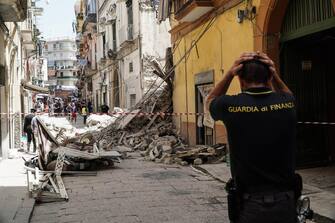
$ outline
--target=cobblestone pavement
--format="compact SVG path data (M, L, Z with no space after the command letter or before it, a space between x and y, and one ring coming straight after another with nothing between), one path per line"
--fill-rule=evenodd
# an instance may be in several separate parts
M97 176L64 177L64 181L69 195L69 202L48 203L42 204L36 206L31 220L32 223L44 223L57 222L61 223L70 222L97 222L101 223L106 222L113 222L128 223L132 222L155 223L165 222L182 223L205 223L228 222L226 197L223 184L208 177L193 171L190 167L168 166L140 160L141 159L128 159L117 165L115 169L100 171Z

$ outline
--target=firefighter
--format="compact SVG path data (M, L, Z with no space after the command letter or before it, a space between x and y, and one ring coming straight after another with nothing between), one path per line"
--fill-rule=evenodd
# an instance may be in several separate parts
M227 186L229 217L232 223L296 223L295 167L296 121L295 100L293 94L281 79L276 70L274 63L266 54L257 52L243 53L236 61L224 77L211 92L207 99L207 105L213 119L222 121L226 126L228 137L231 166L232 179ZM227 95L227 91L234 77L238 78L242 93L235 95Z

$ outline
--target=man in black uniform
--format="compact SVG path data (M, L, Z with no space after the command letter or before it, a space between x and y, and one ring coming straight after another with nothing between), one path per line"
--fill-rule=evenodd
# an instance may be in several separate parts
M213 119L223 121L227 129L230 153L231 171L239 196L239 204L237 216L231 222L246 223L296 223L296 217L294 192L294 185L296 129L296 114L293 94L277 74L273 61L265 54L257 52L258 53L243 53L221 81L208 96L207 103ZM225 95L235 75L239 78L242 93L233 96Z
M24 131L27 135L27 152L30 152L30 147L32 140L33 142L33 152L36 152L36 144L35 139L33 135L32 124L32 120L35 116L36 109L31 109L31 113L26 116L25 115L24 123L24 127L23 129Z

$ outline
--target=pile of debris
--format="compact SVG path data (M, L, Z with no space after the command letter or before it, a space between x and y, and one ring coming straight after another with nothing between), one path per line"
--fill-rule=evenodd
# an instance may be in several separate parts
M107 151L117 151L127 158L127 152L137 150L148 160L169 164L176 163L183 165L192 164L198 165L205 163L221 162L225 160L226 152L226 146L222 144L211 146L202 146L188 147L184 142L177 131L172 122L172 117L165 113L172 113L172 108L171 93L169 85L165 85L158 95L156 92L149 100L144 100L137 104L136 108L129 114L118 118L115 123L99 131L92 133L90 139L97 143L100 149Z

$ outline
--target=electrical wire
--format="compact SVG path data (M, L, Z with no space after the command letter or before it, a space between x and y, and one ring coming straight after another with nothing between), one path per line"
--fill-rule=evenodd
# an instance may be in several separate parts
M215 19L216 21L217 16L215 16L211 18L211 19L207 24L206 28L200 34L196 40L192 43L190 47L179 60L167 73L165 78L163 80L156 88L146 99L142 99L136 106L140 103L142 103L146 101L152 97L156 91L160 88L164 81L166 81L173 73L175 68L189 55L192 50L204 35L214 23Z

